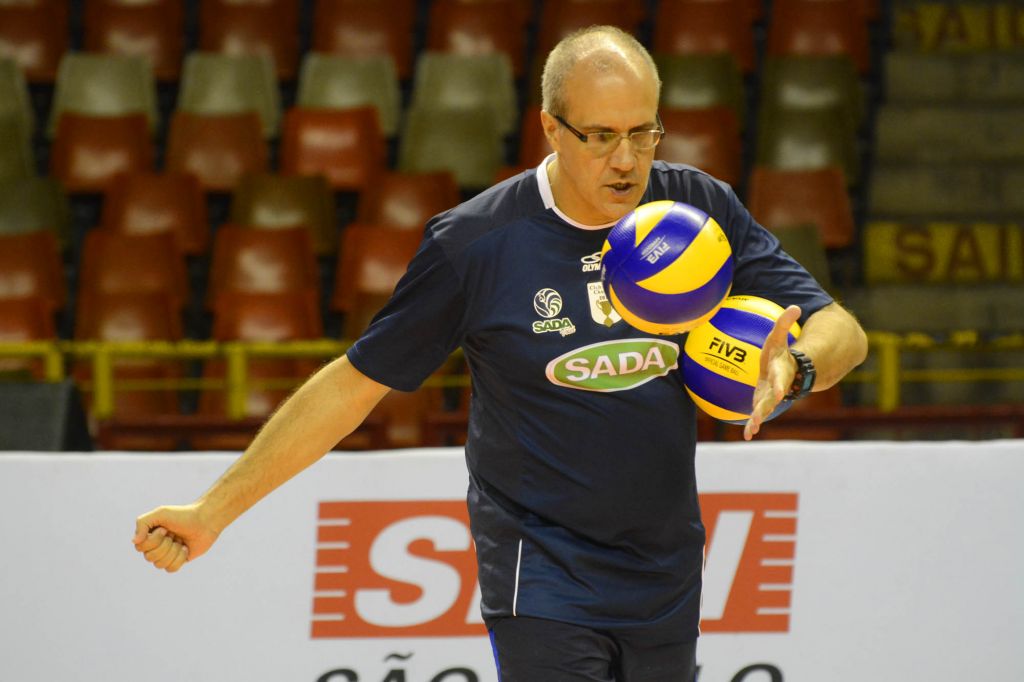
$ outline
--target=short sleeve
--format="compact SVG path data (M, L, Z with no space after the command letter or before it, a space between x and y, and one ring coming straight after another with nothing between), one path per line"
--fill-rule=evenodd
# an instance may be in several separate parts
M757 222L729 188L725 201L726 205L723 212L728 223L723 226L729 236L734 256L733 295L751 295L766 298L784 307L793 304L801 306L804 321L810 315L833 301L811 274L799 263L783 250L777 238Z
M462 288L456 272L444 251L428 233L388 303L375 317L366 331L347 352L348 359L359 371L374 380L395 389L406 391L414 390L441 365L458 346L464 333L466 304Z

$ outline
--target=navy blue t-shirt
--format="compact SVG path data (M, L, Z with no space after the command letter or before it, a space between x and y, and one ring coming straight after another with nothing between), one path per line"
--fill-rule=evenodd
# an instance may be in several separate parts
M653 626L670 628L684 637L696 637L705 533L700 516L694 470L696 408L683 387L678 361L686 336L654 336L630 327L609 306L600 285L599 253L610 228L585 230L570 223L554 206L543 165L502 183L429 221L421 247L390 301L347 354L353 365L372 379L399 390L414 390L460 345L465 351L473 386L466 455L470 478L468 498L485 619L515 615L546 618L594 627ZM728 236L733 253L734 279L731 293L762 296L782 305L799 304L806 317L832 301L814 279L779 247L777 239L754 221L728 186L691 167L655 161L642 203L666 199L688 202L715 218Z

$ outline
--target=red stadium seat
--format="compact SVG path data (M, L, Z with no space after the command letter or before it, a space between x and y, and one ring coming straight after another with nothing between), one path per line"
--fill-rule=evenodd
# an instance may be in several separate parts
M732 54L743 73L752 73L756 67L755 39L751 22L742 18L745 10L741 0L726 0L708 1L692 0L692 1L661 2L655 23L653 46L655 52L661 54Z
M11 299L0 298L0 344L50 340L57 339L53 320L52 303L45 298L37 296L23 298ZM42 361L10 357L0 357L0 381L5 377L23 377L38 381L44 379L45 372Z
M752 23L764 18L764 0L739 0L738 7L742 9L743 13L743 18L748 22ZM698 2L723 3L732 4L735 0L661 0L658 4L658 12L660 13L655 15L655 22L662 21L661 11L671 11L670 5Z
M301 227L283 229L263 230L233 225L222 225L215 236L208 288L209 303L213 304L221 293L230 292L257 293L316 292L318 288L318 270L307 230Z
M317 0L314 17L313 47L314 51L355 57L375 55L389 55L394 59L399 78L407 79L412 75L415 8L415 0L402 0L387 3L364 0Z
M292 108L286 114L281 144L281 172L288 174L310 175L323 174L334 189L360 192L371 186L377 176L384 170L386 163L386 150L375 107L367 106L350 109L306 109Z
M36 297L46 302L51 313L63 308L67 298L67 288L65 284L59 244L54 233L49 231L40 231L23 234L0 235L0 300L6 300Z
M224 292L214 302L214 338L220 341L282 341L320 338L323 334L321 318L315 293L309 292L295 292L268 294ZM295 386L316 369L318 361L308 360L255 358L247 362L247 374L252 385L247 386L244 413L247 417L267 417ZM204 450L240 450L245 448L251 439L247 434L192 437L193 448ZM221 418L228 413L225 390L204 389L200 394L197 413ZM210 361L204 364L203 378L207 380L222 379L227 375L224 361ZM287 385L261 386L255 384L268 381L283 382Z
M55 79L60 60L69 46L68 25L68 3L60 0L30 4L0 4L0 57L8 57L18 63L28 80L34 82L52 83Z
M727 107L714 107L706 109L663 109L660 113L666 134L656 149L656 158L672 162L690 164L729 184L736 185L742 180L742 149L739 127L734 111Z
M167 144L167 170L180 173L190 173L196 176L205 192L230 192L245 173L267 172L269 166L268 151L262 135L261 122L258 114L254 112L220 115L200 115L179 111L173 117Z
M181 316L175 298L166 293L149 291L144 293L86 293L79 298L75 330L75 339L122 342L131 341L176 341L182 338ZM117 388L122 382L163 381L181 378L182 366L175 361L129 358L117 358L114 364L114 416L119 417L148 417L179 413L177 391L170 389ZM177 438L163 436L125 435L106 435L101 445L106 449L141 450L171 450L177 446ZM94 380L92 366L88 360L76 362L73 372L76 381L83 384ZM92 405L91 392L87 405Z
M344 231L338 260L334 292L331 303L332 309L345 313L343 336L353 339L364 330L373 316L390 296L418 248L421 240L421 232L409 230L397 230L371 225L350 224Z
M526 27L530 16L531 4L518 0L492 0L485 2L468 2L464 0L438 0L431 6L429 31L427 41L427 50L471 56L499 52L506 54L511 61L514 75L519 78L524 72L526 57Z
M593 25L612 25L634 34L645 15L645 3L640 0L545 0L540 18L537 43L534 55L542 61L558 41L573 31Z
M182 0L152 0L142 3L135 2L127 3L116 0L89 0L85 6L84 24L85 34L84 43L87 51L128 56L140 56L146 58L152 66L155 77L163 81L176 81L180 76L184 45L184 8Z
M111 341L180 340L183 336L181 313L175 297L165 292L157 291L98 293L90 291L84 293L78 300L75 329L75 338L85 340L90 339Z
M806 224L815 224L819 229L825 248L842 248L854 243L856 235L850 200L842 170L836 167L802 171L776 169L757 165L751 173L747 204L752 214L763 226L774 230Z
M106 230L92 230L85 239L78 285L78 290L84 295L93 296L140 293L160 293L170 296L177 306L183 306L188 298L188 281L183 257L179 256L173 236L165 232L146 235L124 235Z
M235 55L252 54L267 54L273 58L278 78L291 81L297 74L299 55L298 1L294 0L268 2L227 0L205 0L200 6L200 17L199 22L200 36L199 45L201 50Z
M64 112L59 120L50 159L50 173L60 180L69 193L88 193L103 192L117 175L126 172L147 172L153 168L153 148L149 133L148 122L145 113L120 116L81 116Z
M870 70L870 50L867 20L859 0L776 0L773 7L773 14L768 36L767 51L769 55L778 56L798 55L815 56L847 55L854 61L859 73L864 74Z
M357 220L360 223L398 229L421 231L430 218L457 205L460 200L459 190L452 173L440 171L431 173L410 173L392 172L384 173L366 191L359 202Z
M316 294L309 290L272 293L254 293L234 291L226 291L219 294L213 303L214 323L212 337L219 341L243 340L248 341L279 341L321 338L323 334L323 325Z
M129 173L116 177L109 187L104 201L101 222L103 228L130 235L142 235L156 233L169 233L174 235L181 253L195 256L206 251L209 239L207 209L201 186L194 176L181 173Z

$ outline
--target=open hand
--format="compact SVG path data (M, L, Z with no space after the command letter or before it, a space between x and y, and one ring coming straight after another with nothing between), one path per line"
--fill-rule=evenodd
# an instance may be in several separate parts
M791 305L784 310L766 339L760 355L759 377L755 389L753 399L753 410L744 428L744 438L749 441L759 432L761 424L775 409L782 400L792 383L796 373L796 364L789 352L788 336L790 328L800 318L802 311L797 305Z

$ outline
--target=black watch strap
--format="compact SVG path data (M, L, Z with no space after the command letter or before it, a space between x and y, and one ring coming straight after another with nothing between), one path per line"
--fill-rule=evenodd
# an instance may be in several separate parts
M784 397L785 400L797 400L804 397L812 391L816 376L816 370L810 358L798 350L790 349L790 352L796 362L797 367L793 382L788 392Z

